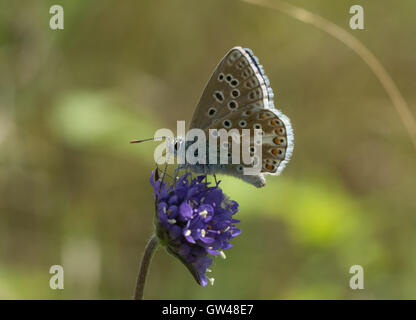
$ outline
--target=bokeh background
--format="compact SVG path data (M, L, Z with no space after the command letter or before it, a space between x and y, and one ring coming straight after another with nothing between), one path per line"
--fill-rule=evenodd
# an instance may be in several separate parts
M157 143L129 145L129 139L151 137L158 128L176 129L176 119L189 121L205 84L220 58L234 45L250 47L260 59L276 93L276 104L291 118L295 132L294 158L280 177L269 177L266 188L256 189L233 178L222 177L224 191L240 203L243 234L234 240L235 247L227 253L227 260L217 259L214 268L215 286L203 288L197 285L183 265L160 249L154 258L145 297L156 299L351 299L416 298L416 244L415 229L416 152L390 100L375 76L359 57L343 44L325 33L279 12L239 1L148 0L134 1L23 1L1 0L0 5L0 299L127 299L132 297L140 256L152 231L153 195L148 180L154 166L153 151ZM416 82L415 1L368 1L296 0L291 3L323 16L352 33L374 52L391 75L415 114ZM365 11L365 31L349 30L349 6L362 3ZM65 290L49 289L49 267L56 264L63 265L65 272ZM54 4L63 5L65 30L52 31L49 27L49 7ZM357 264L364 267L365 290L349 289L350 267Z

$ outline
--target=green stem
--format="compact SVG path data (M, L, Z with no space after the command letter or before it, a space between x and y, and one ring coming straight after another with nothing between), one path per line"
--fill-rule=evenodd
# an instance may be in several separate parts
M137 280L135 292L134 297L135 300L143 300L143 297L145 285L149 267L153 256L155 252L159 245L158 239L156 235L152 235L145 248L145 250L140 264L140 268Z

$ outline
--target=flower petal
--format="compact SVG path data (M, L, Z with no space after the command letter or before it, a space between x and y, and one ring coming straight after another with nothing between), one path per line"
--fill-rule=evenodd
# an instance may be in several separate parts
M169 236L173 239L175 240L176 239L180 236L182 231L180 227L177 225L172 225L169 230Z
M204 203L209 204L215 204L216 206L220 206L222 201L224 200L224 196L221 189L217 188L216 188L209 192L205 199Z
M180 214L184 219L184 220L188 220L192 219L192 207L187 203L183 202L180 206L179 208Z
M223 250L229 249L233 246L229 241L242 232L234 225L240 221L232 218L238 210L238 203L229 199L223 193L218 184L213 187L208 187L209 183L203 182L205 176L200 176L190 179L191 175L187 173L180 177L175 184L169 185L165 182L152 176L151 181L156 199L157 217L156 223L157 234L166 246L167 250L185 265L200 285L205 286L209 280L212 284L215 279L206 277L207 268L213 263L209 255L220 255L225 256Z

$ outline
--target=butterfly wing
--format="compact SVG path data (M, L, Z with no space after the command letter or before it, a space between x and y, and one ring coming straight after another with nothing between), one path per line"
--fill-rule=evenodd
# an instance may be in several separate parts
M243 106L254 104L260 107L269 108L269 98L273 99L271 89L269 90L268 80L262 71L262 67L256 63L257 58L251 54L251 50L240 47L233 47L219 63L207 84L196 108L189 128L198 128L205 129L219 119Z
M234 129L238 129L241 134L241 129L251 129L253 133L255 128L262 130L262 144L258 145L251 139L248 151L252 157L256 154L256 148L261 148L261 173L277 175L283 170L290 158L293 151L293 136L290 125L287 118L275 109L265 109L260 107L253 106L243 108L225 116L217 121L206 129L206 136L209 136L209 129L216 129L218 130L223 129L229 130ZM251 167L251 164L244 164L240 156L240 165L232 164L228 164L227 167L230 171L230 174L237 175L242 174L243 167ZM232 141L230 136L227 148L231 156Z
M262 161L262 169L260 174L263 182L262 174L279 174L290 159L294 145L294 138L290 120L280 111L275 108L273 101L274 94L263 68L250 49L244 49L240 47L233 47L225 56L218 65L206 86L193 116L190 127L204 129L208 135L209 129L255 129L259 128L263 130ZM240 161L241 165L226 164L226 173L241 177L244 164ZM250 147L256 147L253 143Z

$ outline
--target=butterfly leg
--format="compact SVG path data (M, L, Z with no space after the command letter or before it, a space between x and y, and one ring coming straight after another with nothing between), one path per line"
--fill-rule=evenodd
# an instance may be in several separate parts
M175 185L179 175L179 171L185 169L186 171L184 172L189 172L189 168L185 167L187 166L181 165L179 165L175 168L173 176L174 182Z
M160 191L164 181L168 165L168 163L166 163L164 169L162 173L162 177L160 178L162 178L159 188L159 193Z
M175 184L178 178L179 171L181 168L181 166L177 166L174 171L174 182Z
M214 173L213 175L215 182L216 185L218 185L217 178L216 179L216 174Z

